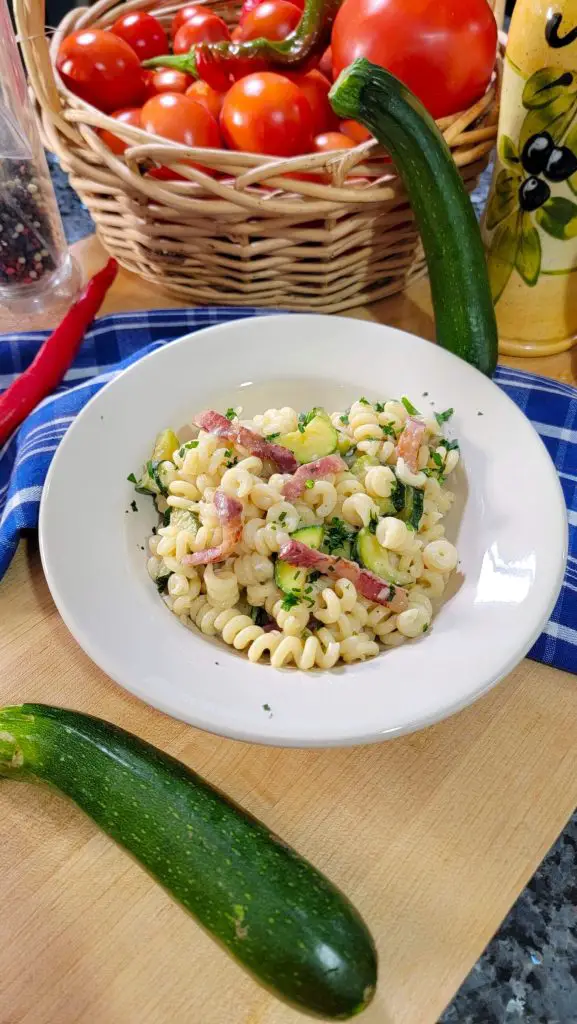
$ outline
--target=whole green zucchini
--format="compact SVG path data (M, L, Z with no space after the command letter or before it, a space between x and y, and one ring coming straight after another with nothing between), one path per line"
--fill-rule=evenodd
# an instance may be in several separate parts
M497 329L482 240L474 211L449 149L435 123L418 99L394 75L360 57L338 77L329 95L334 110L339 117L354 119L366 126L390 154L406 189L421 236L427 261L439 344L489 375L493 373L497 360Z
M181 763L129 733L99 719L72 711L43 705L28 704L0 709L0 777L49 782L81 807L104 831L131 853L195 918L265 985L300 1009L339 1021L361 1012L373 998L376 982L376 953L371 936L356 910L336 887L274 834Z

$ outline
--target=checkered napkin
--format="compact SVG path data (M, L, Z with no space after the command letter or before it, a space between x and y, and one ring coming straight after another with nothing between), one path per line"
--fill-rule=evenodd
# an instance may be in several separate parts
M121 370L155 348L182 335L211 325L270 311L241 308L200 308L189 310L180 309L118 314L101 318L87 334L77 359L57 392L42 403L0 451L0 579L6 570L15 552L21 531L37 527L41 491L53 453L72 420L89 399ZM499 366L493 379L528 417L542 438L557 468L567 504L569 521L569 560L562 590L550 620L529 655L535 659L577 674L577 390L546 378ZM47 332L0 335L0 390L6 388L16 375L29 366Z

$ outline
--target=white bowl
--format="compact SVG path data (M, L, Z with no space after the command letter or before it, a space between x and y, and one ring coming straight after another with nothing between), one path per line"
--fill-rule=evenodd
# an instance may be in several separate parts
M55 603L72 634L92 659L118 683L151 705L204 729L246 740L294 746L354 744L376 741L423 727L471 703L511 670L529 650L549 616L562 583L567 537L565 506L554 466L529 421L493 383L460 359L416 337L385 326L338 317L306 315L281 315L236 321L212 327L165 346L128 368L91 400L67 432L56 453L44 489L40 515L40 542L44 569ZM126 477L147 459L155 434L167 426L180 427L198 410L242 405L247 416L271 406L344 408L361 395L379 399L407 394L422 409L455 407L451 430L460 439L463 469L457 473L455 505L447 522L447 534L459 547L461 573L425 639L388 650L373 660L328 671L275 670L264 664L254 665L222 643L190 632L167 609L148 576L143 548L157 518L150 499L136 494L137 512L130 510L135 494Z

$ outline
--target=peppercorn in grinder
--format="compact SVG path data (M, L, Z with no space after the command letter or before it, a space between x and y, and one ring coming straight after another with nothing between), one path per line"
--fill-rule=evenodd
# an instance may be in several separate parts
M17 313L37 314L71 303L78 289L79 275L68 250L52 184L32 107L29 99L26 80L11 22L6 0L0 0L0 164L0 304Z

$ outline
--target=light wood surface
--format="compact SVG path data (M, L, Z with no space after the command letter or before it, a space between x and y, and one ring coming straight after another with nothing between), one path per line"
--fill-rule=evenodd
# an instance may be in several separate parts
M280 750L235 742L199 732L150 709L112 683L80 650L55 611L42 572L34 536L26 539L0 588L0 704L34 700L65 705L109 718L184 760L260 817L342 886L365 916L376 938L380 959L380 983L374 1004L360 1019L369 1024L434 1024L567 820L577 801L577 688L573 677L526 660L483 700L449 720L417 734L372 747L317 751ZM246 976L145 873L73 807L42 788L2 782L0 786L0 1024L295 1024L305 1018L278 1002ZM431 336L432 326L426 282L407 293L358 314ZM176 305L123 271L106 301L104 312ZM521 365L566 380L576 379L569 354ZM86 274L104 262L102 250L92 238L74 247ZM8 319L0 320L0 330L10 329Z

